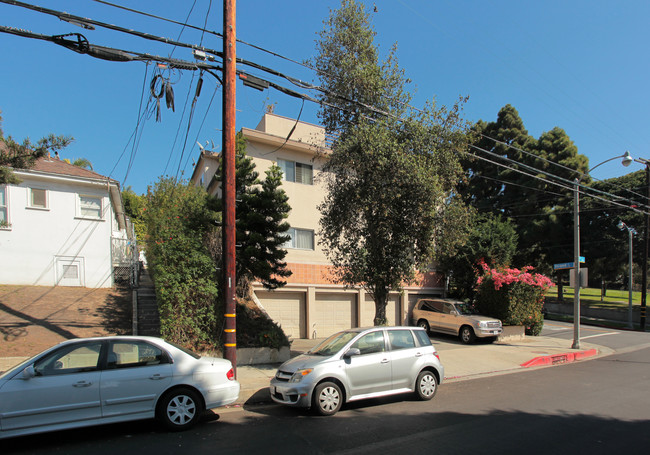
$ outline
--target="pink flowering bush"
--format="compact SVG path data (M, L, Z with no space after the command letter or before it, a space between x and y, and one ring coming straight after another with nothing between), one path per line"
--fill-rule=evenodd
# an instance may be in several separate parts
M501 319L504 325L525 325L527 335L539 335L543 326L543 316L542 311L545 291L554 285L549 278L541 274L531 273L532 267L528 266L521 269L511 268L491 268L482 259L479 263L482 272L477 281L477 290L476 305L480 313Z

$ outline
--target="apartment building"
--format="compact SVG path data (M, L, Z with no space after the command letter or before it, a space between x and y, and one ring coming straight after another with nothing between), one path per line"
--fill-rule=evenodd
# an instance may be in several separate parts
M330 275L331 267L319 243L318 235L320 214L317 207L324 198L325 190L322 173L323 164L326 157L326 135L323 127L268 113L263 117L255 129L241 128L247 143L247 155L253 159L260 176L274 163L278 164L284 172L283 190L287 193L292 208L289 218L291 240L286 244L287 252L286 261L292 272L285 287L274 291L267 291L260 284L253 285L256 301L283 329L289 338L321 338L343 329L354 327L372 326L375 313L374 300L362 289L344 289L344 285L333 282ZM406 287L403 293L390 295L387 311L388 322L392 325L406 325L413 305L419 296L440 296L444 294L444 277L434 272L421 273L418 285ZM219 154L203 151L195 168L191 180L196 185L201 185L211 194L216 194L219 189L212 177L218 170Z

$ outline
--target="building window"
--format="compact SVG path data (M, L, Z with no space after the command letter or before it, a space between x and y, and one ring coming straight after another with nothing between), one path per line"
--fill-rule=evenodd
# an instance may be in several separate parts
M8 208L7 189L6 185L0 185L0 228L7 228L10 226L9 223Z
M48 209L47 200L47 191L44 189L30 188L30 194L29 205L31 208Z
M294 162L281 159L278 159L278 165L282 171L286 181L300 183L309 185L313 185L313 166L308 164Z
M284 245L285 248L303 249L310 250L314 250L314 231L305 229L290 228L287 233L291 238Z
M102 198L100 197L89 196L79 195L79 202L80 216L85 218L89 218L102 219Z

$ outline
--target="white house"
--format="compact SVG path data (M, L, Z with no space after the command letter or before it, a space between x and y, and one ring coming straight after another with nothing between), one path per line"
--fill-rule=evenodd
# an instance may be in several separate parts
M252 158L261 177L273 163L279 164L284 174L283 189L288 196L292 209L288 217L291 239L285 246L288 254L285 259L292 274L283 288L273 291L266 290L258 283L254 283L254 292L259 304L283 329L291 338L314 338L327 336L339 330L355 327L372 326L375 313L374 300L362 289L348 289L331 279L332 267L320 244L318 235L320 215L318 207L327 193L321 174L327 152L325 132L323 127L268 113L266 113L255 129L241 128L246 141L247 155ZM416 300L424 296L443 296L445 291L444 275L429 270L419 275L417 284L405 287L403 293L390 293L386 316L390 324L407 324L410 312ZM203 151L191 177L191 182L206 189L211 194L217 194L221 190L213 177L219 170L219 154Z
M118 182L86 169L71 165L57 158L46 157L38 160L33 169L13 171L23 181L18 184L0 185L0 284L47 286L79 286L93 288L112 287L114 283L114 272L130 260L135 244L128 220L125 216Z

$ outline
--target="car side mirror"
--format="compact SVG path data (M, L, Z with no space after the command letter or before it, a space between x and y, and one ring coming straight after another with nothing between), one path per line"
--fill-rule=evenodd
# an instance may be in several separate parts
M349 358L353 356L356 356L361 354L360 350L357 348L350 348L349 350L345 352L344 356L345 358Z
M30 365L23 370L22 375L23 379L27 380L32 378L36 376L36 373L33 365Z
M453 310L449 312L451 313L449 314L453 315L458 316L459 313L457 312L459 311Z

